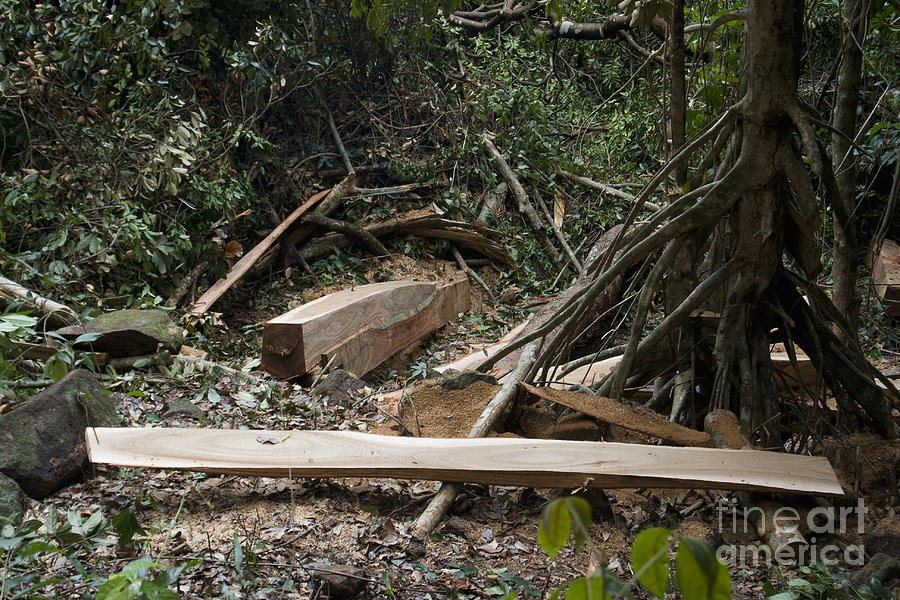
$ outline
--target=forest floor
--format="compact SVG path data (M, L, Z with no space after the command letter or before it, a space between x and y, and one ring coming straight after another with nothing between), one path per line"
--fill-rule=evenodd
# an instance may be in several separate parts
M553 588L601 563L630 581L630 548L637 531L652 526L668 527L722 547L760 543L755 533L722 511L735 494L711 490L606 489L614 515L593 523L593 544L575 553L569 545L551 562L536 541L542 507L567 491L468 485L436 532L422 543L411 535L412 524L440 484L383 479L288 480L97 466L93 475L46 500L63 513L73 507L84 516L102 510L108 517L129 506L146 532L124 547L113 543L96 548L93 557L113 573L138 556L151 556L169 564L199 560L184 572L176 585L179 597L325 598L328 585L311 575L316 566L353 565L364 586L358 598L492 598L519 589L518 598L545 598ZM492 341L523 319L535 299L512 293L509 305L490 307L473 284L471 312L364 378L313 393L309 380L294 383L276 380L256 371L247 376L211 371L198 371L186 364L169 375L132 373L113 384L124 426L351 430L401 435L395 418L405 404L416 412L398 417L411 429L415 423L424 436L463 437L497 388L479 381L462 390L446 392L424 378L428 367L461 357ZM343 286L341 280L306 289L282 278L261 295L246 283L221 301L222 315L206 343L210 361L253 368L261 331L252 325ZM846 487L859 490L869 510L865 530L836 533L828 540L842 548L860 543L865 533L880 525L897 523L896 465L900 454L895 444L874 452L868 438L861 436L832 440L831 454L842 457L838 475ZM396 257L369 267L363 275L369 282L382 278L443 279L456 270L444 261ZM764 598L767 581L779 589L797 570L759 565L732 569L734 598ZM646 443L657 441L583 419L568 429L572 437ZM804 510L812 506L806 498L774 498L775 503ZM418 384L401 403L400 394L384 394L410 384ZM76 595L63 584L48 588L60 597ZM33 506L30 517L43 518L47 506ZM64 574L72 565L61 559L54 567ZM491 285L493 268L484 267L480 273ZM522 422L510 424L508 435L522 432Z

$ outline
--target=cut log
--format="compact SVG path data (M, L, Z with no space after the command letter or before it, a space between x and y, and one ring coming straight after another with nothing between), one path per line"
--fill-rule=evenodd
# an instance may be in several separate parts
M713 447L713 443L708 434L674 423L654 412L640 407L635 407L613 399L581 393L542 388L523 383L519 384L530 393L546 400L562 405L599 420L631 430L653 436L681 446L702 447Z
M118 419L111 399L94 375L84 370L76 370L63 377L59 382L32 397L20 406L0 417L0 472L17 482L24 492L33 498L43 499L80 477L87 465L87 458L83 437L86 426L113 426L118 424Z
M224 277L211 286L191 307L187 315L201 316L231 287L240 280L243 276L264 253L293 223L327 195L329 191L323 191L314 195L296 209L279 225L267 236L237 262Z
M153 309L140 310L136 309L128 309L105 313L81 325L74 325L57 330L56 333L69 340L75 340L80 336L86 334L97 334L96 338L87 342L80 342L75 345L75 349L106 353L111 357L122 357L141 356L154 353L161 349L177 355L182 345L182 330L169 318L169 314L165 311Z
M272 477L387 477L421 480L440 480L544 488L571 488L590 481L592 486L620 488L642 487L780 491L831 496L843 493L826 458L746 450L665 447L614 443L492 438L408 438L339 431L216 430L177 428L98 428L87 431L89 456L93 462L131 467L167 469Z
M331 364L334 368L339 367L361 376L367 373L395 354L407 348L417 341L456 319L459 314L469 309L469 285L466 277L444 284L438 285L426 300L396 315L370 324L351 337L321 354L321 365Z
M886 315L894 317L900 317L900 245L891 240L885 239L879 253L872 256L872 281L878 295L882 301Z
M394 281L366 285L334 293L294 309L265 323L263 333L262 368L276 376L287 378L302 375L322 360L334 357L348 370L361 375L391 355L438 328L468 308L468 281L463 278L450 284L439 286L432 282Z
M78 323L79 319L78 314L72 309L67 306L41 296L15 282L0 276L0 298L18 301L23 303L27 309L34 310L46 316L47 322L53 326L60 326Z

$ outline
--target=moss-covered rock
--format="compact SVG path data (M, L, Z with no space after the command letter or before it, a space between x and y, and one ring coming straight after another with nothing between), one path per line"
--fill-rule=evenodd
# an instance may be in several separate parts
M117 426L119 422L112 400L93 374L84 370L76 370L67 375L54 385L37 394L9 413L0 416L0 472L17 482L24 492L33 498L40 499L51 494L80 477L88 465L84 436L86 426Z
M93 341L76 344L76 348L98 352L106 352L112 357L139 356L151 354L157 351L160 347L174 355L180 350L182 343L182 330L170 318L167 312L155 309L137 310L132 309L115 311L101 315L83 324L58 329L57 333L72 341L82 334L93 333L100 334Z
M8 518L18 522L25 509L27 500L25 495L20 487L15 481L0 473L0 518ZM1 526L3 521L0 521Z

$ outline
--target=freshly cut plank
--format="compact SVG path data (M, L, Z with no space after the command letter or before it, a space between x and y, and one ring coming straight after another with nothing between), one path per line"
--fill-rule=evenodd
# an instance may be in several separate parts
M409 310L400 313L395 316L373 322L336 346L322 353L321 362L345 369L358 375L363 375L394 354L403 350L430 333L437 330L448 322L456 319L459 313L467 311L469 304L469 285L466 277L437 286L429 297Z
M386 321L408 313L414 313L432 301L437 286L434 282L392 281L359 286L339 291L302 305L265 323L263 333L261 367L278 377L300 376L319 363L323 354L346 342L368 326Z
M546 400L560 404L586 415L633 431L641 432L682 446L703 447L713 447L714 444L707 433L695 430L670 421L657 413L645 408L637 407L609 398L581 393L538 387L523 383L519 383L526 391Z
M132 467L170 469L270 477L385 477L550 488L578 486L588 481L598 487L642 487L780 491L831 496L843 495L841 488L826 458L745 450L665 447L612 443L494 438L407 438L338 431L217 430L178 428L89 428L86 433L89 456L92 462Z
M264 324L261 367L274 375L285 378L302 375L315 365L336 355L339 363L360 376L393 354L442 326L468 307L468 282L464 277L440 286L433 282L397 281L370 284L336 292L296 308Z

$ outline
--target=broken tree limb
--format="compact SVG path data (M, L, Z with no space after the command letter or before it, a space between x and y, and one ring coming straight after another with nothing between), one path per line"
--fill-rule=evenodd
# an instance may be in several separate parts
M375 257L387 257L390 253L377 238L367 231L349 222L330 218L323 215L314 213L308 216L306 220L309 224L317 225L331 231L348 235L360 241Z
M327 196L331 192L323 191L314 195L296 209L277 227L234 265L225 276L210 287L192 306L185 316L201 316L207 312L214 302L243 277L243 276L259 258L292 224L318 202Z
M402 185L377 188L368 188L354 187L354 193L365 196L375 196L401 194L406 193L420 189L428 189L436 187L448 187L450 182L437 181L432 182L426 182L406 184Z
M518 390L517 382L527 374L533 363L542 340L535 340L525 348L510 376L506 382L488 404L468 434L467 438L483 438L493 429L501 415L512 402ZM450 507L462 488L460 483L447 483L447 478L443 478L444 483L414 524L413 534L420 539L430 534L437 526Z
M449 220L432 213L397 218L367 226L364 230L379 238L384 238L406 234L427 238L444 239L477 252L497 262L509 265L514 264L507 250L502 244L504 235L497 230L483 228L464 222ZM307 260L313 260L325 255L335 249L347 247L352 239L339 233L321 237L306 244L300 251L300 255Z
M466 262L455 246L451 246L451 250L460 269L465 272L485 290L492 304L496 304L497 300L487 285L483 280Z
M566 179L592 189L632 202L635 200L635 196L611 186L585 177L574 174L564 170L558 172ZM647 201L643 201L643 207L647 209L656 211L660 210L660 206L654 203Z
M396 437L346 431L311 431L227 430L180 428L129 428L99 427L86 429L89 456L93 462L123 466L276 477L391 477L403 479L438 480L545 488L575 487L591 480L592 487L638 487L730 489L773 491L832 496L844 494L826 458L750 450L664 447L617 443L498 438L465 439Z
M171 296L166 301L164 306L168 308L175 308L178 304L190 291L194 286L201 275L205 272L208 267L208 261L203 260L199 263L186 275L181 280Z
M355 171L353 167L336 126L330 109L325 102L317 86L313 83L312 91L325 112L327 117L327 122L337 147L343 160L346 170L349 175L355 175Z
M545 202L536 189L535 196L541 209L545 216L551 229L554 233L572 264L575 268L577 273L581 272L583 268L582 264L578 259L566 240L561 230L557 225Z
M475 222L476 225L484 227L493 226L497 219L498 208L502 205L506 197L509 188L505 182L501 182L493 191L487 193L483 205Z
M5 277L0 277L0 297L20 302L28 309L35 310L44 316L48 324L52 326L59 326L72 325L79 322L78 313L67 306L44 297Z
M662 416L645 408L632 406L614 399L575 392L570 392L533 386L525 383L520 383L521 387L529 393L548 401L557 403L596 419L634 431L646 434L681 446L702 447L713 447L713 443L708 434L671 422Z
M482 137L482 141L496 168L506 181L521 211L531 226L544 250L557 270L563 270L565 267L558 257L558 252L553 246L542 223L517 177L486 133Z

